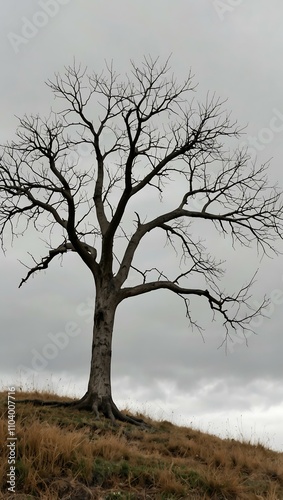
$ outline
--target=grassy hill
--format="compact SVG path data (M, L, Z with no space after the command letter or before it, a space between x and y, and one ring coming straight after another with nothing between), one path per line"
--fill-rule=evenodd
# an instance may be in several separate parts
M102 499L106 500L179 499L232 499L265 499L274 500L283 499L283 454L269 450L260 444L254 445L229 439L223 439L189 428L176 426L166 421L145 420L150 426L146 429L124 424L115 427L105 419L95 421L90 413L67 408L46 407L16 403L16 425L17 447L16 472L16 495L7 492L8 449L7 445L7 393L1 392L0 397L0 428L1 446L0 479L0 498L14 500L34 499L55 500L75 500ZM35 392L27 394L21 393L20 397L63 400L58 396Z

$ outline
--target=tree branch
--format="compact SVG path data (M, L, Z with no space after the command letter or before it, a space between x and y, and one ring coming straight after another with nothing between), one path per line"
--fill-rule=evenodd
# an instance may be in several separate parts
M120 302L126 298L133 297L161 289L168 290L177 295L184 300L186 309L186 314L190 321L194 326L198 326L191 318L189 306L188 296L196 296L203 297L207 300L212 312L220 314L223 318L223 323L226 333L226 341L230 335L229 331L231 327L234 331L239 327L243 332L248 331L254 331L248 326L255 317L262 316L262 312L269 302L266 298L257 309L253 310L248 306L247 302L249 298L249 290L254 281L254 275L249 283L241 288L238 292L231 296L223 294L214 284L214 294L206 289L188 288L180 286L174 282L167 280L161 280L145 283L131 287L125 287L120 290ZM240 311L243 306L246 311L240 316Z
M49 255L47 257L43 257L40 262L30 269L25 278L22 279L19 285L19 289L35 272L45 269L47 269L51 261L58 255L66 253L69 250L75 252L77 252L71 242L64 241L63 243L56 248L49 251ZM81 244L84 246L86 252L88 252L92 259L95 261L97 254L97 252L95 248L85 243Z

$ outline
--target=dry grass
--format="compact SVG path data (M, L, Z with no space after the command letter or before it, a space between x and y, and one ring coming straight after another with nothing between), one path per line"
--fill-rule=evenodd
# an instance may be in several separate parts
M161 499L200 499L204 500L223 499L262 499L277 500L283 499L283 454L269 450L261 445L253 445L228 439L224 440L189 428L175 426L168 421L156 422L147 419L152 426L146 430L124 424L114 427L106 420L95 421L90 413L67 408L35 407L30 404L16 404L17 461L16 466L16 496L7 493L7 393L0 393L0 434L3 457L0 464L0 498L20 500L26 499L59 500L118 499L124 500ZM21 397L56 399L53 394L21 394Z

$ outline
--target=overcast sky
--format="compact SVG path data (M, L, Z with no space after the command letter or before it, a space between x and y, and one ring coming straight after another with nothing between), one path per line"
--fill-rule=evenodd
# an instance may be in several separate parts
M46 115L53 102L53 96L44 82L73 61L74 57L91 71L103 69L104 60L113 61L119 73L129 69L129 60L141 61L144 54L165 59L172 53L170 66L181 80L192 68L200 97L211 91L223 99L228 99L226 106L241 125L246 126L246 136L239 141L251 146L253 154L260 163L270 160L270 178L283 186L282 160L283 144L283 110L282 27L283 5L281 0L218 1L206 0L157 0L83 1L67 0L11 0L2 4L0 57L2 66L0 99L1 105L0 139L2 143L12 136L17 123L15 116L32 113ZM204 301L192 300L192 314L205 328L203 336L189 327L182 302L168 293L161 292L132 299L122 304L118 311L113 344L113 395L118 404L140 409L161 419L170 419L225 436L242 437L261 442L283 452L282 411L283 407L282 359L283 347L282 327L283 319L283 256L261 261L252 301L256 304L265 294L271 299L266 318L253 325L256 333L248 338L248 345L239 339L226 350L219 347L223 339L221 323L213 322ZM28 234L0 257L1 279L1 351L0 378L2 385L48 386L63 393L83 395L88 381L92 327L91 322L93 293L91 276L74 255L66 255L62 266L54 261L48 272L38 274L19 290L18 285L26 271L17 259L29 262L27 251L36 253L40 247L37 238ZM256 254L254 250L230 252L229 242L218 237L213 240L215 256L227 256L227 275L224 286L233 291L250 277L256 268ZM76 326L66 346L54 347L54 336L70 327L72 321ZM152 260L161 258L154 244L145 251ZM48 344L58 351L54 359L47 359ZM163 264L172 263L173 256L165 249Z

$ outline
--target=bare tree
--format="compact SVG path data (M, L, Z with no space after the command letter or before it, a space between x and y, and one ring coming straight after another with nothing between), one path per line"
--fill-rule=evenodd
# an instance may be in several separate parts
M231 245L238 243L245 246L255 243L261 252L276 251L273 242L283 234L281 194L276 186L268 187L266 175L267 165L256 166L244 151L228 152L229 138L239 137L240 131L222 109L224 104L209 94L204 104L197 103L190 97L195 89L191 73L183 84L178 84L168 65L146 57L140 67L131 62L131 73L122 80L111 66L107 66L104 73L88 75L76 65L67 68L63 76L58 75L48 84L56 97L61 98L65 105L46 119L35 116L20 118L16 139L3 147L0 169L1 219L2 245L4 249L4 233L21 234L32 224L36 230L49 234L49 254L38 260L34 259L20 286L35 272L48 268L53 259L69 251L76 252L94 278L95 294L92 357L87 393L72 405L92 410L97 417L101 412L107 417L137 423L135 419L121 413L113 401L111 391L111 346L115 314L118 306L123 300L157 290L165 289L183 299L188 320L193 324L189 300L191 296L203 297L215 315L222 319L227 337L232 329L241 329L243 335L250 327L250 320L262 310L252 310L249 305L249 292L252 280L231 296L220 290L219 281L223 273L222 266L195 235L197 226L189 227L193 222L204 219L222 234L231 237ZM175 276L158 267L159 255L154 269L143 269L136 262L136 252L145 236L156 231L163 234L182 261ZM73 152L86 143L91 153L91 161L77 160ZM156 193L155 204L149 207L149 213L138 208L149 193ZM198 288L190 287L193 276L200 281ZM136 283L130 286L129 275Z

